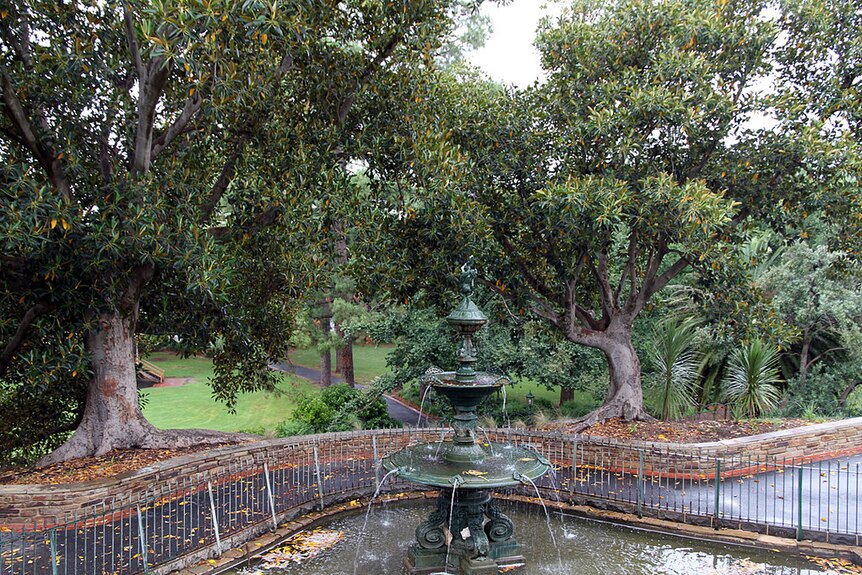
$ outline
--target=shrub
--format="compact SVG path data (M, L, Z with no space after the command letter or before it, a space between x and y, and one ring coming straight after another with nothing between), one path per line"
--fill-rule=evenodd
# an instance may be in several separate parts
M312 431L308 425L296 419L290 419L281 423L276 427L275 432L276 437L287 437L303 435L312 433Z
M780 380L778 372L778 354L775 348L767 346L758 340L754 340L746 347L736 349L730 356L727 373L723 382L724 397L734 404L736 411L744 416L754 418L777 407L780 396L777 386Z

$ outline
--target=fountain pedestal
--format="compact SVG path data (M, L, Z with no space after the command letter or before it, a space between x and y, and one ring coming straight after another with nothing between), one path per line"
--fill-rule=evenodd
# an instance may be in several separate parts
M497 575L502 571L516 575L522 574L526 559L520 554L521 545L513 538L514 526L511 520L497 508L496 503L487 490L465 489L458 491L456 487L454 499L452 489L442 489L438 497L436 510L416 530L417 544L413 546L405 559L405 573L411 575L423 575L445 572L448 564L456 568L457 572L463 575ZM454 509L449 508L454 500Z

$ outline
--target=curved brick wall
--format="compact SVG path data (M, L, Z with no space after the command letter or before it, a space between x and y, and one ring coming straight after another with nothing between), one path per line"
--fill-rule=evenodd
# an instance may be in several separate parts
M258 441L211 450L169 460L126 474L102 480L62 485L0 485L0 525L45 524L70 513L92 509L94 505L117 505L175 490L180 483L200 484L215 476L220 481L243 474L243 469L259 467L268 461L270 469L312 461L315 446L324 465L335 458L369 461L375 458L375 444L378 457L417 441L438 441L441 430L378 430L328 434ZM713 476L715 458L737 461L737 473L750 472L744 465L760 466L784 463L791 465L862 453L862 417L818 424L749 437L708 443L681 444L677 443L625 442L605 438L525 431L491 430L491 439L508 440L534 448L562 468L571 467L573 456L577 456L579 465L607 459L612 453L613 471L637 471L642 453L646 475L677 478L709 478ZM724 466L725 473L733 474L735 469Z

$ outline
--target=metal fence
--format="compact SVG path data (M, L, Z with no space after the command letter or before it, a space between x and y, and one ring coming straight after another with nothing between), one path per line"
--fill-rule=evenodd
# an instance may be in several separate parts
M358 494L370 495L382 480L379 457L414 442L440 439L444 431L381 430L297 439L263 455L254 454L220 465L217 472L207 472L164 483L143 493L126 493L84 511L73 512L7 530L0 527L0 575L93 575L145 573L195 551L213 549L216 555L227 549L227 540L254 529L274 528L278 521L311 505L319 505ZM687 454L629 448L621 445L523 432L497 430L488 432L491 439L530 446L554 463L554 471L536 483L543 497L567 501L590 501L625 504L640 514L667 513L722 522L732 521L753 529L779 528L801 538L827 533L859 538L859 477L861 458L799 466L775 459L739 458L705 458ZM383 485L383 491L409 490L410 486L396 478ZM532 486L512 490L535 496Z

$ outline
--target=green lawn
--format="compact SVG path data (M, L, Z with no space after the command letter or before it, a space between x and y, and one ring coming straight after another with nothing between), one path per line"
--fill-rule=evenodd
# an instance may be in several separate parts
M175 428L201 428L227 431L260 430L271 431L281 422L288 419L300 394L316 392L316 386L303 378L282 374L278 392L258 392L243 394L238 399L235 414L230 414L224 405L215 401L206 382L212 374L212 362L206 358L195 357L180 359L170 353L156 353L148 359L166 370L166 377L192 377L195 381L180 386L143 389L149 399L143 413L152 424L162 429Z
M393 348L389 346L354 345L354 371L357 382L366 383L378 376L389 371L386 365L386 357ZM292 362L299 365L319 370L320 355L315 348L303 349L291 350L289 357ZM333 350L332 355L332 366L335 367L335 354Z

